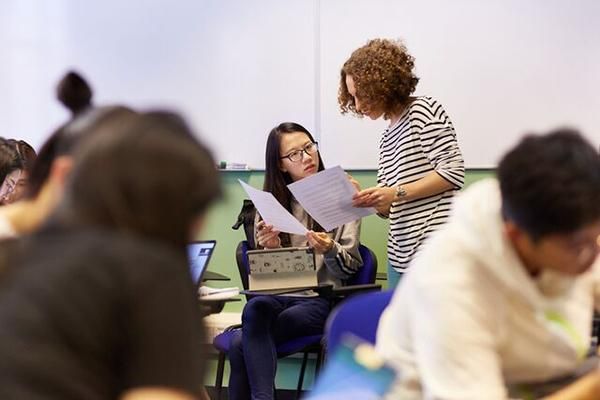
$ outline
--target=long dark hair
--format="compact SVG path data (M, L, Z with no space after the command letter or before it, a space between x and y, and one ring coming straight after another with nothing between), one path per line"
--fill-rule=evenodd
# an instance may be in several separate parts
M106 122L102 128L105 132L93 133L76 153L75 167L67 184L63 206L57 213L60 221L61 213L67 223L113 229L175 246L178 250L183 251L190 238L190 229L195 219L203 214L211 203L221 195L221 188L214 160L208 149L197 140L183 120L176 114L165 112L153 112L140 115L133 115L113 126Z
M312 142L316 142L308 130L298 123L290 122L283 122L271 130L267 139L265 157L265 176L263 190L272 193L279 203L291 213L293 196L287 187L293 181L289 173L285 172L280 169L281 156L280 151L281 136L287 134L298 132L305 133ZM318 156L319 162L318 171L323 171L325 168L319 151ZM282 245L289 244L289 235L281 234ZM323 230L315 221L310 228L316 231L321 231Z

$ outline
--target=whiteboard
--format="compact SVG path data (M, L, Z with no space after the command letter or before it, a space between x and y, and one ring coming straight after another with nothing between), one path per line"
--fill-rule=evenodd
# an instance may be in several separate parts
M264 168L264 147L269 129L283 121L301 122L318 140L325 163L351 169L369 169L377 167L377 143L386 123L340 115L337 100L340 67L353 50L375 37L402 38L416 59L416 74L421 78L416 94L434 96L444 105L455 126L467 167L494 167L500 156L525 133L566 125L582 129L597 148L600 143L600 28L600 2L589 0L566 2L562 0L452 0L424 0L416 2L401 0L153 0L107 0L100 2L69 0L5 0L0 3L0 44L5 52L0 68L0 124L2 136L22 138L38 147L68 115L54 98L54 85L69 67L79 70L93 83L96 104L125 103L137 107L167 107L181 111L214 152L217 160L246 163L255 168Z
M568 125L581 129L598 149L600 139L600 2L593 0L570 2L559 0L498 0L494 1L454 0L389 1L385 0L327 0L320 3L321 25L321 59L322 147L328 161L355 168L370 168L376 166L378 137L385 125L338 114L337 109L337 92L340 68L353 50L365 44L367 39L379 37L403 39L409 51L416 58L416 74L421 78L415 94L435 97L443 104L454 125L467 167L493 167L505 151L516 143L525 132L545 132L556 127Z
M315 50L316 1L294 0L177 0L105 0L101 2L74 0L55 0L48 2L33 0L3 0L0 4L0 44L6 52L0 67L0 124L3 136L23 138L38 148L54 128L68 118L68 114L54 98L54 86L67 69L74 68L87 77L93 87L95 104L123 103L139 108L165 107L181 111L212 149L217 160L244 163L260 168L264 167L264 150L268 133L278 123L291 120L302 124L311 131L316 131L315 114Z

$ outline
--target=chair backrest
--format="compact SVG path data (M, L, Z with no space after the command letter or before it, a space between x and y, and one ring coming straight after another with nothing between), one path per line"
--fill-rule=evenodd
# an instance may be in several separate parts
M243 226L245 236L247 241L250 248L254 248L256 244L255 245L254 232L254 224L256 212L256 208L251 200L245 199L243 201L243 205L237 218L235 223L233 224L232 229L237 230Z
M376 331L382 313L389 303L393 294L393 290L390 291L374 292L356 295L346 300L333 310L326 323L325 332L327 353L334 351L341 341L345 334L349 333L362 339L370 343L375 343Z
M361 257L363 261L363 265L357 273L346 281L346 285L355 285L370 284L375 283L377 270L377 259L373 251L367 247L360 243L359 248L359 252Z
M249 264L247 255L247 251L251 249L248 240L240 241L236 249L236 260L240 277L244 291L249 289L248 279L249 271Z

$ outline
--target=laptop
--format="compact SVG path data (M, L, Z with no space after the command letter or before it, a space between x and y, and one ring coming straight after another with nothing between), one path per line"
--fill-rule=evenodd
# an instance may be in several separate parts
M252 291L262 291L299 288L308 288L318 286L317 274L315 263L315 256L313 250L307 247L292 247L286 248L259 250L249 250L247 254L249 266L249 289Z
M199 241L190 242L187 246L187 250L191 277L196 287L200 287L202 282L202 277L207 268L210 259L216 245L216 240L201 240Z

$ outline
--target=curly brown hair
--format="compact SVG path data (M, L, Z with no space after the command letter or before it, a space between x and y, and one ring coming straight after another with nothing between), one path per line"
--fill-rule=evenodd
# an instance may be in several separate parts
M403 109L415 89L419 79L413 72L414 64L414 58L409 54L403 43L398 40L380 39L373 39L362 47L354 51L350 57L344 64L341 71L340 84L338 95L338 102L343 115L349 111L359 116L363 115L355 108L355 99L348 91L346 84L346 76L351 75L354 81L356 90L356 95L365 106L370 109L381 109L384 113L384 117L387 118Z

